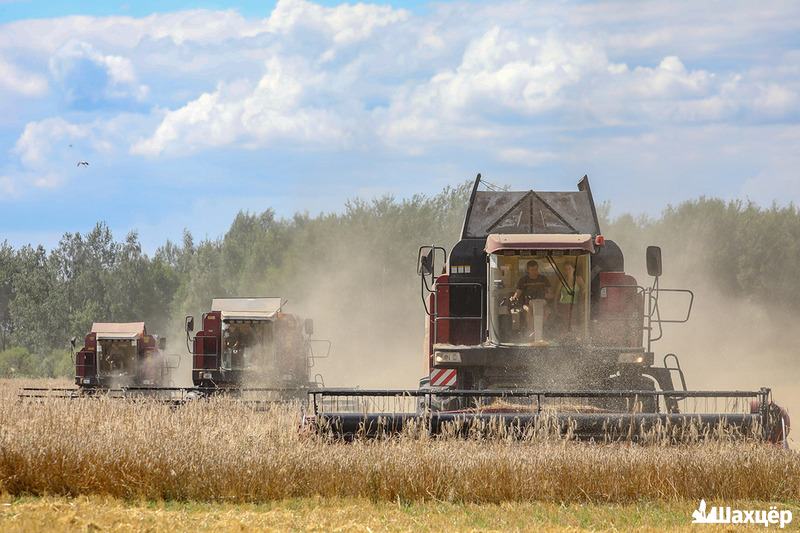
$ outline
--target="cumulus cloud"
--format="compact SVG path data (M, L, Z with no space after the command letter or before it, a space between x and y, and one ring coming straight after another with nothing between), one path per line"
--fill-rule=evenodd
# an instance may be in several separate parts
M326 7L304 0L280 0L266 22L267 31L288 35L303 32L310 32L322 35L336 44L350 44L365 40L373 35L375 31L380 29L409 19L409 12L387 6L371 5L367 3L345 4L333 7Z
M28 97L35 97L44 95L47 91L47 81L43 76L33 73L24 71L15 65L6 61L0 56L0 90L4 90Z
M134 154L157 155L171 148L180 152L241 142L245 147L262 145L277 139L306 143L337 142L347 133L341 124L348 121L336 112L309 100L307 96L326 85L326 75L311 71L305 63L275 57L267 62L266 74L252 87L246 82L222 84L213 92L204 94L175 111L168 112L152 136L135 143L131 149Z
M57 117L40 121L31 122L26 125L15 145L14 150L24 164L31 167L44 164L50 155L55 143L63 143L87 138L90 128L85 125L72 124L61 118Z
M16 195L21 191L29 188L40 189L53 189L64 183L66 177L77 161L79 150L73 150L74 145L83 146L92 134L92 127L84 124L73 124L57 117L38 121L29 122L18 139L12 151L18 158L17 164L8 166L5 170L2 186Z
M306 0L281 0L262 18L247 18L234 11L196 10L140 17L73 17L15 22L0 32L0 58L24 49L26 67L38 81L25 85L26 74L0 60L0 67L17 71L1 84L16 84L19 93L47 94L47 75L68 109L87 113L79 117L31 117L12 150L23 168L45 170L53 159L52 146L69 139L85 143L86 149L149 161L227 149L260 150L277 154L301 148L307 158L326 150L360 155L377 153L421 159L464 150L508 168L567 166L577 159L573 151L590 146L596 161L627 154L632 166L657 165L659 156L648 156L651 143L663 142L679 153L696 152L680 145L694 139L712 152L723 149L726 128L758 135L762 126L790 126L800 121L800 52L789 45L800 28L800 6L789 3L765 7L747 3L639 3L636 10L614 1L592 3L507 1L433 4L418 12L365 3L325 6ZM135 128L116 119L121 112L136 113ZM712 130L718 136L709 143L699 141Z
M60 89L64 100L71 105L82 108L96 108L105 104L132 101L142 101L147 95L149 90L147 86L139 83L132 63L129 59L121 56L101 53L90 44L82 41L70 41L57 51L51 58L49 62L50 73Z
M487 20L472 28L473 14L453 8L434 13L429 20L420 20L406 12L384 7L361 5L329 8L300 0L280 1L265 23L267 33L279 33L284 39L279 42L265 42L263 76L247 87L229 80L164 115L162 123L151 135L134 143L131 152L139 154L185 153L203 148L225 146L268 146L282 140L318 144L336 140L338 146L361 147L365 143L414 154L426 153L442 143L470 143L493 147L497 159L509 162L517 138L539 128L576 128L642 125L656 122L685 124L724 121L744 115L773 119L794 104L794 91L781 83L767 85L745 72L715 72L708 68L691 68L678 56L669 53L640 64L612 58L607 36L532 27L524 20L503 17L507 7L514 12L518 4L495 4L496 20L484 9ZM399 60L410 44L397 36L410 36L430 54L428 71ZM460 44L462 52L454 57L435 31L445 19L461 33L451 40ZM346 55L338 49L343 43L357 46ZM400 69L394 77L383 69L388 64ZM305 50L296 45L310 35ZM386 78L376 82L374 72Z
M132 49L147 40L164 41L180 46L193 43L216 44L230 40L251 37L265 30L263 21L246 19L234 11L189 10L171 13L159 13L139 18L123 16L96 17L90 16L70 16L57 18L24 20L6 24L0 36L0 48L11 48L24 42L25 48L51 55L69 41L77 38L103 49Z
M141 131L151 124L134 115L122 114L110 119L97 119L87 122L71 122L61 117L53 117L27 123L11 151L18 158L3 169L3 187L18 193L28 188L41 189L53 189L65 183L70 177L88 171L77 166L78 161L89 159L91 169L102 166L107 168L112 160L118 155L125 152L125 137L133 131Z
M798 94L796 90L776 83L767 83L762 85L758 86L756 95L753 102L753 106L756 111L763 113L768 116L783 116L790 112L795 112L798 108Z

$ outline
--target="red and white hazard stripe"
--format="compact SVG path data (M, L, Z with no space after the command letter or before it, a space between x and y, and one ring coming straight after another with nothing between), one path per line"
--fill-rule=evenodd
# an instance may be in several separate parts
M451 387L456 385L457 369L433 369L430 374L430 387Z

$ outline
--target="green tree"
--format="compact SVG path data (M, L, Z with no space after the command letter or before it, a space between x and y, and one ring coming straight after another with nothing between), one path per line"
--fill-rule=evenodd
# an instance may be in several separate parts
M0 352L0 376L7 377L25 377L37 375L36 361L32 356L29 351L22 347L14 347Z
M0 245L0 351L7 349L7 342L12 331L12 319L9 308L13 295L13 281L17 268L16 254L11 246L5 240Z

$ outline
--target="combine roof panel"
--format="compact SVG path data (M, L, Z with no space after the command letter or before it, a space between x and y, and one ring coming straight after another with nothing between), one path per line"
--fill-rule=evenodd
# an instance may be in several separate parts
M145 322L134 322L132 323L93 323L91 332L96 333L97 338L105 338L134 339L145 335Z
M258 298L216 298L212 300L212 310L221 312L223 319L235 319L266 320L274 318L280 309L282 304L282 298L278 297L260 297Z
M491 253L502 250L584 250L588 252L594 252L594 244L592 236L588 234L492 234L487 237L486 252Z
M590 194L586 191L566 192L537 192L532 190L519 192L501 191L477 191L465 225L464 238L485 238L490 234L599 234L599 229L594 218L594 211Z

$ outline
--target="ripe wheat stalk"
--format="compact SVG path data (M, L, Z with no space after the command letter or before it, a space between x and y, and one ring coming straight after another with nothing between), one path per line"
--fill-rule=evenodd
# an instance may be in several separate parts
M548 501L630 502L645 499L717 499L800 500L800 457L794 452L750 441L717 440L670 446L664 440L652 439L649 445L622 443L591 444L568 441L545 428L520 440L476 431L472 438L429 438L423 431L392 438L345 443L300 432L300 409L296 406L278 406L261 411L222 399L199 401L175 408L154 402L95 399L20 402L6 390L0 408L0 490L15 495L67 495L94 494L130 498L250 502L309 496L367 497L376 500L406 501L439 500L462 502Z

